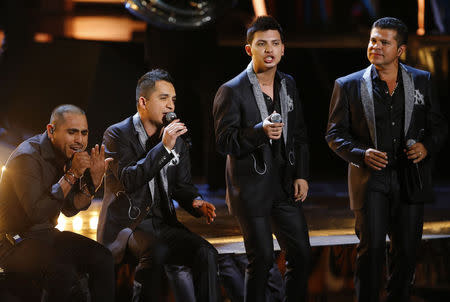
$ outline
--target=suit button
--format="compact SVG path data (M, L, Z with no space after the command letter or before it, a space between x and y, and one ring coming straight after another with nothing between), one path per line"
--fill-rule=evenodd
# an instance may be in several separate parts
M395 126L395 122L392 122L392 126Z

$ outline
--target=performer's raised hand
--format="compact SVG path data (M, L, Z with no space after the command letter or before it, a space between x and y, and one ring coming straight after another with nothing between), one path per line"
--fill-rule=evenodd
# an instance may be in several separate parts
M273 115L269 115L263 122L263 129L269 139L276 140L280 139L281 136L284 123L273 123L271 120L271 116ZM272 114L277 112L274 111Z
M177 138L182 135L188 131L184 123L180 122L180 120L179 119L175 119L169 124L165 127L163 133L162 142L165 147L170 150L172 150L175 145L176 141Z
M95 188L98 189L102 182L104 174L105 174L109 164L114 158L105 158L105 148L103 144L100 148L97 143L94 148L93 147L91 151L90 162L90 172Z

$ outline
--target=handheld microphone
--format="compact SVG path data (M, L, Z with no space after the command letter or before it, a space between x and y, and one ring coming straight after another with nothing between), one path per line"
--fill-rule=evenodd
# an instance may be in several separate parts
M173 112L170 112L166 113L164 121L164 126L166 126L171 123L171 122L177 118L177 115Z
M175 112L170 112L166 113L164 121L164 126L166 126L172 122L173 120L177 119L177 116ZM192 147L192 141L188 133L184 133L186 134L181 135L181 137L184 141L186 145L189 149Z
M270 121L273 123L280 123L282 122L282 118L280 114L276 112L272 114L270 118Z
M415 165L418 177L420 189L424 188L423 187L423 185L419 169L419 167L418 163L415 163ZM413 139L408 139L406 143L407 148L410 149L413 145L417 143L417 141ZM424 129L420 129L417 140L419 141L423 139L424 133Z
M84 172L80 179L83 178L85 179L85 183L90 194L93 195L95 194L95 188L89 168L87 168ZM71 157L71 158L67 160L66 165L66 171L70 169L72 165L72 163L75 153L82 152L84 151L81 149L79 149L75 151L75 152ZM81 182L80 185L81 187Z

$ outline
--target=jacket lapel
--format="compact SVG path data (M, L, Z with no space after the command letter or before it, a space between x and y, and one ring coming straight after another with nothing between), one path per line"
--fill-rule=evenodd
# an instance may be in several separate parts
M287 141L288 121L288 114L289 110L287 101L289 97L287 92L286 83L286 79L280 75L281 81L281 88L280 86L279 96L281 111L282 120L284 124L283 131L283 136L285 145L286 147Z
M366 120L369 130L370 135L375 148L377 148L376 128L375 119L374 105L371 74L372 65L370 65L365 71L362 78L360 87L361 91L361 99L364 110Z
M404 65L400 64L402 75L402 79L404 88L405 102L405 113L404 132L405 138L407 135L410 124L413 110L414 106L414 89L415 91L414 82L412 76L406 69Z
M249 79L252 86L253 94L255 98L257 106L258 107L262 122L269 115L267 111L267 107L265 103L263 94L256 76L253 69L253 62L251 61L247 67L246 71Z
M269 115L263 94L253 68L253 62L251 61L247 67L246 71L250 82L252 86L253 94L255 98L256 102L262 121ZM287 102L288 97L286 85L286 80L280 74L281 81L281 85L279 93L281 112L282 120L285 126L283 128L283 135L285 146L287 142L288 120L288 114L289 110Z

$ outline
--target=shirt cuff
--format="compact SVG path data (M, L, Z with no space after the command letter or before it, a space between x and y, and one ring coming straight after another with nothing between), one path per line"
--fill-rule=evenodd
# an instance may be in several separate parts
M51 195L57 200L61 202L64 201L64 194L61 187L59 183L55 183L52 187L51 191Z

